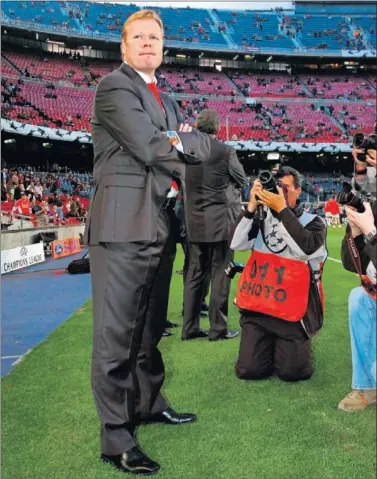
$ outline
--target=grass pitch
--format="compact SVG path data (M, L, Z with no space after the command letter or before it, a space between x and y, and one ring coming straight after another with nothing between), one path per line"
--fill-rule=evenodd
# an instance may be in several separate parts
M157 477L165 479L374 479L376 475L376 409L372 407L360 414L348 414L337 410L337 403L351 390L351 358L347 311L347 300L350 289L359 284L356 276L347 272L336 262L328 261L325 267L324 281L326 297L326 314L324 327L314 341L315 373L312 380L296 384L286 384L275 378L258 382L245 382L235 378L234 369L239 343L239 339L212 343L205 340L180 342L178 330L161 342L167 373L165 392L171 403L178 410L198 413L197 423L180 427L150 425L139 428L138 439L144 450L163 466ZM56 330L2 381L2 478L7 479L113 479L126 476L99 462L99 425L90 390L91 322L91 305L90 301ZM169 319L181 323L182 277L174 274L169 311ZM330 256L339 260L341 231L329 230L328 242ZM230 327L238 327L238 311L230 306ZM180 269L184 260L179 249L175 269ZM239 255L237 259L245 260L245 255ZM236 281L232 285L235 292Z

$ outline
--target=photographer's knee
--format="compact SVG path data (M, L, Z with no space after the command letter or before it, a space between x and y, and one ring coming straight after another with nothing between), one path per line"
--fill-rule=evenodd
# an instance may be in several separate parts
M295 369L287 371L287 370L283 371L279 371L277 372L277 376L282 380L288 382L295 382L307 380L311 378L313 374L313 370L310 366L310 368L307 368L303 371L299 369L295 370Z
M238 359L236 366L236 375L239 379L250 380L258 380L265 379L269 377L273 374L273 368L261 368L259 365L250 363L246 364Z

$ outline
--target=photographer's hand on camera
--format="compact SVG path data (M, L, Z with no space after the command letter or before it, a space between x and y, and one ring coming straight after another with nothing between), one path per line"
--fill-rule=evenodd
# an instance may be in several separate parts
M369 193L376 195L376 167L377 163L376 158L376 150L368 148L367 150L358 148L353 148L352 153L353 158L355 162L355 173L354 178L352 182L353 187L356 187L356 183L358 185L358 189L362 191L364 194ZM364 160L362 161L360 160L360 156Z
M375 231L374 220L373 212L369 203L367 202L363 202L365 210L363 213L359 213L352 208L346 206L345 209L352 233L352 236L355 237L361 234L365 236L370 234Z
M352 153L353 158L355 162L356 168L356 173L366 174L365 170L367 166L371 166L376 168L377 164L376 155L376 150L369 149L366 151L363 149L353 148ZM366 163L358 159L358 154L366 154Z
M250 192L249 203L247 209L250 213L254 213L255 212L258 205L258 202L256 196L257 194L258 196L263 187L262 186L259 180L255 180L253 183L253 186Z
M279 213L284 210L287 206L286 200L283 191L282 187L277 186L277 191L278 189L279 194L272 193L263 189L258 193L259 198L258 204L268 207L277 213Z
M358 159L358 155L363 154L365 154L365 150L364 149L354 148L352 150L352 155L355 162L355 166L356 174L360 173L361 174L366 174L366 163Z
M348 224L350 228L352 237L355 238L361 235L362 235L362 233L359 227L358 227L353 223L348 214L347 214ZM349 210L351 209L349 208L348 208ZM347 213L347 211L345 212Z

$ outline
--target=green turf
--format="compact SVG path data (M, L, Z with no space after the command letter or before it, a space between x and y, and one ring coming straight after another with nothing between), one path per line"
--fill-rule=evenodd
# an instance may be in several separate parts
M212 343L205 340L180 342L178 329L172 337L161 340L167 371L165 392L174 407L181 411L191 411L198 414L198 423L179 427L157 425L141 427L138 436L139 442L148 454L161 463L162 469L158 477L173 479L240 479L375 479L376 413L373 407L360 414L348 414L337 410L337 404L351 389L351 360L347 320L347 299L350 288L358 284L356 276L344 271L340 264L328 261L325 270L326 311L325 326L314 342L316 372L311 380L298 384L287 384L275 379L258 382L245 382L235 378L234 367L240 340ZM90 390L91 316L90 302L54 332L2 381L2 443L2 478L7 479L107 479L124 477L110 467L99 463L99 428ZM173 279L169 319L181 322L182 277L176 274ZM342 232L330 230L328 240L330 256L339 259L339 242ZM238 317L237 310L231 306L230 327L237 327ZM182 255L180 250L175 270L182 266Z

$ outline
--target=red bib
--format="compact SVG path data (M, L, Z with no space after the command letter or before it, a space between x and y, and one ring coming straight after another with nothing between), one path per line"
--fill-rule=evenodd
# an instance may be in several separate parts
M292 322L300 321L304 316L307 310L310 284L310 273L309 266L304 262L283 257L273 254L254 251L249 259L239 280L237 288L237 294L235 302L236 306L242 309L263 313L280 319Z

